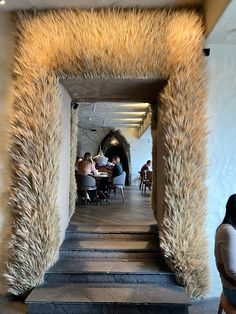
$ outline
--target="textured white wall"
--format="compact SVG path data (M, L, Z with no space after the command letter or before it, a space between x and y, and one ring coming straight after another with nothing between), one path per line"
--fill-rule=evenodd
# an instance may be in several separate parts
M214 241L215 231L217 227L221 222L225 213L225 205L230 194L236 193L236 45L211 45L211 54L208 60L210 74L208 108L209 124L208 159L208 180L207 178L208 194L207 233L209 241L209 246L211 277L211 288L209 293L210 297L219 295L222 288L215 265L214 256Z
M139 183L139 176L138 172L146 161L150 159L151 161L152 159L152 142L151 131L150 126L140 138L136 138L135 132L130 129L121 129L121 133L123 134L127 141L130 145L131 163L131 179L132 185L138 185Z
M112 130L108 128L96 128L96 132L93 132L89 129L83 129L79 128L78 131L78 156L84 157L83 156L86 152L90 152L93 156L96 156L98 151L99 146L104 137Z
M62 140L60 150L59 186L58 195L58 205L60 216L60 220L61 242L64 237L64 232L67 227L69 220L69 199L70 177L70 139L71 117L71 98L65 88L60 84L60 88L62 95L61 113L62 117Z
M10 215L7 204L8 198L7 199L8 175L8 138L7 115L9 114L11 103L11 85L11 74L14 52L14 40L13 36L14 28L14 24L12 23L10 14L4 13L0 13L0 140L1 138L0 145L0 293L5 290L3 279L1 276L2 272L4 271L8 244L9 234L11 224Z

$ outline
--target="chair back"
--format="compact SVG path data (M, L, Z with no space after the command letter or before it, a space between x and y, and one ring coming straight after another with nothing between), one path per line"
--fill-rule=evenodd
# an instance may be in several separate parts
M236 314L236 308L231 305L227 299L223 292L222 292L220 300L220 304L225 312L227 314ZM217 312L220 313L220 311Z
M150 182L152 182L152 171L147 170L146 172L145 170L145 179L149 181Z
M92 187L95 187L96 185L96 180L92 177L88 175L78 174L77 175L77 184L78 188Z
M125 185L126 173L127 172L123 172L122 174L113 178L112 185L117 186L123 186Z

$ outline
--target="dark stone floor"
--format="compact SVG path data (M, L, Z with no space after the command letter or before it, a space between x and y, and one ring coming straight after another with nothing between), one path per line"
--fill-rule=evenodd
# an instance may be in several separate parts
M13 297L0 296L0 314L27 314L27 307L24 303L22 299L12 298ZM208 299L205 299L200 301L196 301L192 302L192 306L189 309L189 314L216 314L218 309L219 299L217 298L212 298Z
M27 305L24 304L24 300L20 298L15 298L10 296L6 296L0 295L0 314L27 314Z
M210 299L199 300L201 301L196 301L192 302L192 306L189 309L189 314L217 314L218 310L219 302L219 298L208 298Z

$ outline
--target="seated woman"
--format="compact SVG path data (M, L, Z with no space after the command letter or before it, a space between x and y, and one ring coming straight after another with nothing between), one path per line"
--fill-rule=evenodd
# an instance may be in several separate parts
M88 152L87 151L84 155L84 156L83 160L78 162L77 167L77 172L80 174L88 175L93 174L98 174L98 170L95 167L95 165L92 159L92 155Z
M96 174L94 175L98 174L98 170L95 167L95 165L92 159L92 155L88 152L87 151L84 155L84 156L83 160L79 161L77 164L77 173L80 174L87 175ZM90 197L94 202L96 199L96 193L93 191L89 191L87 197L88 201L90 201ZM83 194L79 195L82 196L82 195Z
M217 268L220 274L221 280L222 282L224 295L232 306L236 307L236 194L230 196L226 205L226 213L223 221L217 229L216 233L215 242L215 256Z

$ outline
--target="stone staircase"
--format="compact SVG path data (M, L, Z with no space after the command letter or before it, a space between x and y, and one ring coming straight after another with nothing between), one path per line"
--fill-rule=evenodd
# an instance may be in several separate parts
M112 313L133 314L140 313L181 314L188 313L189 299L183 288L176 284L172 274L166 265L159 249L157 231L156 226L90 226L73 224L66 230L66 238L60 249L60 260L45 274L44 283L33 290L26 300L30 314L60 314L64 313L79 314L108 314Z

